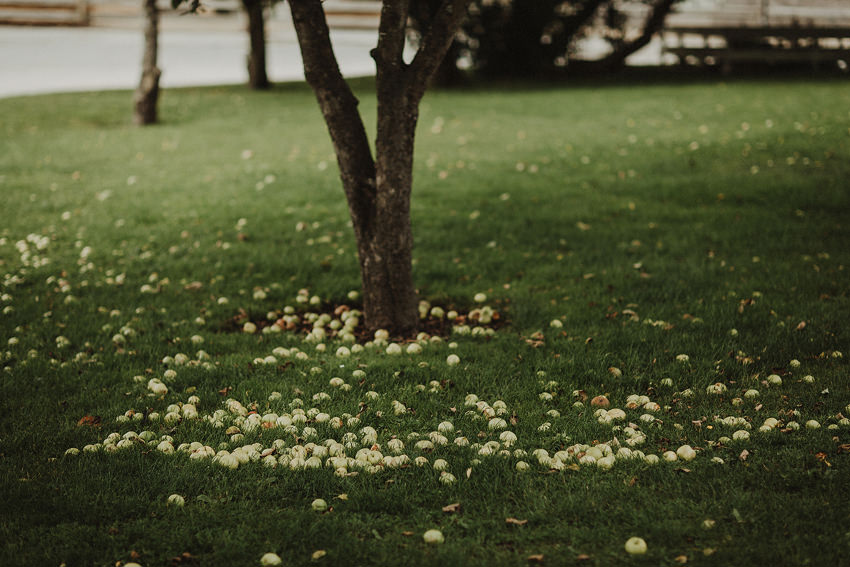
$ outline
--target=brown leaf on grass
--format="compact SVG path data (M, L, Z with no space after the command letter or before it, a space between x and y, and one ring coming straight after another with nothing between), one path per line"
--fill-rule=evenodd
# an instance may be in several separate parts
M587 554L578 554L580 555L576 556L576 561L586 561L590 559L591 557Z
M190 554L189 552L183 552L180 556L172 557L170 561L171 566L173 567L189 565L198 565L199 563L198 559Z
M827 460L827 454L823 452L819 452L815 454L815 458L819 461L825 464L829 467L832 467L831 463Z
M442 507L442 511L445 513L454 513L458 512L461 506L460 503L453 503L446 506Z
M202 289L203 285L200 281L194 281L184 286L184 290L189 291L197 291L201 289Z
M101 425L101 417L99 416L86 415L78 421L77 426L90 426L95 427Z
M316 550L311 556L312 561L317 561L323 557L327 554L325 550Z
M840 454L840 453L845 452L850 452L850 444L842 444L837 447L837 451L836 452Z
M806 321L802 321L798 323L795 329L797 331L801 331L806 328L806 324L807 325Z
M414 535L414 532L412 531L405 531L401 532L401 535L406 536L410 536Z
M467 468L465 472L467 478L468 480L471 476L472 472L472 468L470 467L471 468Z
M509 517L505 519L507 525L513 525L522 526L528 523L528 520L521 520L511 517Z
M542 563L544 560L544 555L542 554L535 554L531 555L527 558L529 562Z
M692 472L691 469L681 467L675 469L675 472L688 473Z
M676 557L675 556L674 561L679 564L686 564L688 561L688 557L685 555L680 555Z
M739 455L739 460L744 461L746 461L750 454L748 450L744 449Z
M232 387L228 386L218 391L218 393L222 396L227 396L232 389Z

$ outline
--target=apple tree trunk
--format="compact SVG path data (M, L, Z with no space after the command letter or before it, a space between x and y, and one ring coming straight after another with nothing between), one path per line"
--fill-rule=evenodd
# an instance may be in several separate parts
M302 55L306 79L314 90L334 146L357 244L361 278L365 324L369 330L385 329L395 336L407 336L415 330L418 322L417 297L412 275L413 240L410 215L414 142L419 103L431 77L446 53L469 0L444 0L410 63L404 62L405 29L409 12L409 0L383 0L377 47L371 51L376 64L377 128L374 157L358 108L359 102L340 73L333 49L321 0L290 0L289 4Z

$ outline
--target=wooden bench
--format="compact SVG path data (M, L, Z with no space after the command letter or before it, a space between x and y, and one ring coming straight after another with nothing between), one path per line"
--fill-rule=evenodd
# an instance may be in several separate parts
M89 5L87 0L0 0L0 24L7 25L52 26L87 26L90 22Z
M825 64L846 67L850 62L850 7L814 0L807 4L794 6L769 0L736 0L734 4L715 11L680 12L669 17L662 34L664 53L676 57L681 64L718 66L727 71L737 64L763 64L772 66L786 64L806 64L815 67Z
M373 0L325 0L323 3L328 23L331 28L342 29L377 29L379 24L381 7L381 2Z

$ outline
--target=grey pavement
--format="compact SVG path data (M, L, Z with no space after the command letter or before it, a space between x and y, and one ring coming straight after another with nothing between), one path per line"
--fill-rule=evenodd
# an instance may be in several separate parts
M68 92L135 88L139 80L143 48L142 20L135 15L95 17L93 26L81 28L0 26L0 97L57 92ZM161 86L165 88L173 87L243 83L247 81L246 58L248 50L248 38L242 14L195 16L171 13L163 15L160 30L159 66L162 70ZM292 24L284 17L271 18L267 27L267 67L272 82L303 80L302 63ZM377 42L376 30L339 30L331 32L342 73L347 77L374 75L374 64L368 52Z

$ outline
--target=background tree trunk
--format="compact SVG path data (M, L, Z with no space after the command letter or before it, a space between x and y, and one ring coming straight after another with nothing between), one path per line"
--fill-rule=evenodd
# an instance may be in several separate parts
M159 82L161 71L157 66L158 48L158 33L159 13L156 4L156 0L144 0L145 24L144 36L145 38L141 80L134 96L135 109L134 114L134 122L139 125L153 124L157 122L157 106L159 91Z
M248 30L250 41L250 50L247 61L247 66L249 77L249 86L254 89L268 89L271 85L267 75L266 62L266 42L265 37L264 4L263 0L241 0L248 19Z

